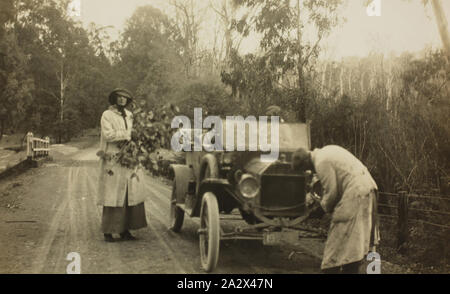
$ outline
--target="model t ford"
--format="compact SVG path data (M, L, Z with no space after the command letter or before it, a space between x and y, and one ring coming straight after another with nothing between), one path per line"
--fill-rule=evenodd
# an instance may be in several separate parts
M221 138L224 147L229 140L239 140L240 135L245 142L245 151L197 151L185 152L185 164L171 166L173 173L173 187L171 203L171 229L177 233L181 230L185 214L200 218L199 236L201 263L205 271L212 271L217 265L221 240L230 239L258 239L269 245L298 240L300 232L299 224L307 218L310 211L304 203L311 175L292 171L290 167L291 154L299 147L310 148L310 134L308 124L293 124L285 123L257 130L256 137L267 136L272 143L277 141L277 158L270 160L264 159L265 151L258 149L250 148L253 133L247 124L229 128L230 121L224 121L221 127L223 131ZM233 211L238 211L247 224L226 232L220 221ZM233 136L226 135L231 131Z

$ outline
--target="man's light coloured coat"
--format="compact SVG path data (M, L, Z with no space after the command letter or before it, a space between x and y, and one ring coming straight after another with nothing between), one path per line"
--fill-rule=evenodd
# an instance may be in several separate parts
M370 244L372 228L372 216L377 186L366 167L354 156L346 150L338 146L331 145L320 149L315 149L311 155L316 172L324 190L324 194L320 204L325 211L332 214L332 219L324 252L321 268L325 269L355 262L362 260L369 251L371 246L377 244L379 240L378 228L376 228L374 244Z

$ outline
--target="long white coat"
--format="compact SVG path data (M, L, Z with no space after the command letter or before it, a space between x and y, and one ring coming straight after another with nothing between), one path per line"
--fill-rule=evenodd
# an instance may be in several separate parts
M371 245L377 245L379 240L378 227L375 228L374 244L370 244L372 228L372 216L377 186L366 167L354 156L342 147L330 145L320 149L315 149L312 153L312 160L318 177L324 189L324 194L320 204L325 211L333 214L327 240L325 246L321 268L325 269L340 266L362 260L369 251Z
M134 170L123 167L114 160L108 160L100 159L100 170L98 190L98 200L96 204L109 207L123 207L125 203L126 190L128 189L128 206L134 206L143 202L145 199L145 194L142 184L138 181L143 180L144 176L142 170L138 169L136 173L138 177L131 177ZM101 127L100 150L106 154L113 155L119 151L118 142L131 139L131 131L133 124L132 112L125 110L126 114L127 128L126 128L124 119L119 111L115 107L111 106L103 114L101 120Z

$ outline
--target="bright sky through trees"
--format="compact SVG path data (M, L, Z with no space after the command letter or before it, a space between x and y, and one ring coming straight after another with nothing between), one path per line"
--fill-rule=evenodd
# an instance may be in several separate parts
M403 0L381 0L382 5L381 16L369 17L363 4L364 0L348 0L347 4L342 9L343 16L348 20L341 27L337 27L323 44L324 50L321 55L327 58L339 59L345 56L365 56L372 51L381 52L388 54L392 52L397 54L406 51L419 51L428 46L442 46L432 10L430 6L424 7L420 0L407 1ZM115 27L111 32L111 36L116 39L119 31L123 30L126 19L130 17L136 7L143 5L151 5L169 14L171 10L168 1L156 0L81 0L81 20L86 24L93 22L103 26L110 25ZM209 9L205 17L205 22L203 26L202 43L206 48L213 38L213 29L215 25L215 13ZM251 36L242 43L241 51L246 52L256 51L259 46L256 36ZM450 1L442 1L448 20L450 17ZM195 0L201 6L207 6L210 0Z

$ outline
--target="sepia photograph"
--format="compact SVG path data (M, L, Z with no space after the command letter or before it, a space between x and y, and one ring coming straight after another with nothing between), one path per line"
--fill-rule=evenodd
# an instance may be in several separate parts
M0 0L0 274L160 274L173 276L168 288L213 291L224 289L277 289L282 283L273 275L379 275L450 274L450 0Z

